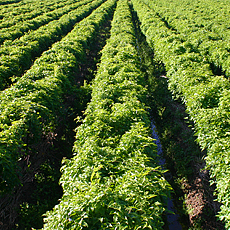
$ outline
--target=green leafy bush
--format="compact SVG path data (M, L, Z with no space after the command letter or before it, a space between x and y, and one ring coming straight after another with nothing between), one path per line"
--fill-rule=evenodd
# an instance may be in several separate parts
M176 97L180 97L187 107L187 111L194 122L197 139L202 149L207 149L207 158L206 156L207 168L210 170L212 181L216 183L217 189L217 200L222 203L221 210L218 215L225 223L228 229L230 225L229 219L230 211L228 207L229 187L229 182L226 178L230 178L229 165L229 129L230 125L229 122L230 118L229 107L230 83L224 76L216 76L213 74L209 64L203 57L201 53L196 48L192 42L183 33L181 34L167 26L162 20L157 13L152 10L145 4L141 1L137 0L132 0L133 5L141 22L141 28L146 37L147 41L154 51L157 58L163 62L167 71L167 76L169 79L169 87Z
M30 33L26 34L20 38L13 41L8 40L1 46L0 51L1 58L0 61L1 68L0 69L0 89L3 90L24 73L24 71L30 67L37 56L40 56L42 52L48 49L51 45L59 40L66 34L73 29L75 23L83 19L87 16L97 7L105 0L96 0L92 2L91 0L85 0L78 4L77 9L71 10L68 14L64 14L60 19L51 21L46 25L41 26L40 28ZM11 76L13 78L11 81Z
M170 188L163 176L163 172L158 165L158 157L151 133L149 116L145 103L146 90L144 86L144 77L139 68L140 64L135 46L135 39L131 13L127 1L122 0L118 2L112 23L111 36L103 50L100 66L92 87L92 100L88 105L82 125L78 126L74 148L75 156L69 160L65 160L60 181L63 188L64 193L59 204L55 206L53 210L47 213L46 222L44 229L161 229L164 224L162 217Z
M0 195L4 193L10 193L14 187L20 184L20 179L21 174L20 170L19 163L26 155L35 155L39 150L34 147L44 139L49 133L53 133L58 125L58 117L65 117L66 108L62 106L66 93L72 91L72 84L74 81L74 73L79 72L79 64L85 60L85 51L99 26L105 19L105 15L108 14L115 3L113 1L102 5L91 14L78 24L75 27L70 33L59 42L54 44L52 48L44 53L40 58L36 60L34 64L27 73L20 78L13 86L1 92L0 97L1 102L0 107L1 114L0 121L1 153L0 158ZM104 11L100 18L98 12Z

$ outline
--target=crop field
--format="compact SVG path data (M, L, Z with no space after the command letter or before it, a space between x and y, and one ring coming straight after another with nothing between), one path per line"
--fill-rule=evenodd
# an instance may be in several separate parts
M230 0L49 0L0 0L0 230L17 229L118 229L150 229L159 230L188 229L230 229L230 45ZM175 223L169 222L170 216L177 216ZM173 210L169 207L172 202Z

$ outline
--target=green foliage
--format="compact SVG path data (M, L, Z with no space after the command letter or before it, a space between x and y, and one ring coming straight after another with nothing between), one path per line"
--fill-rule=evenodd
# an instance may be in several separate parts
M180 2L173 0L169 2L165 0L162 1L156 0L151 1L147 0L143 0L150 8L157 12L157 14L168 28L172 29L175 33L183 35L193 46L193 52L200 51L203 57L203 58L213 65L215 69L220 68L222 74L226 74L226 78L230 76L229 59L230 61L229 52L229 5L228 1L199 1L195 0L193 2L186 0Z
M59 204L54 207L53 211L47 213L46 222L44 229L162 229L163 223L162 216L170 188L163 176L163 172L158 165L158 156L156 152L156 147L151 137L150 122L145 104L146 90L144 86L144 77L139 68L140 65L135 47L135 39L130 10L126 0L118 2L112 23L111 36L103 50L99 69L92 86L92 100L88 105L82 125L78 126L74 148L75 155L72 159L63 161L62 174L60 181L64 194Z
M34 178L33 185L33 190L28 192L23 196L30 196L26 198L29 201L21 203L18 212L18 220L16 225L14 229L31 229L31 227L38 229L41 229L43 226L43 219L42 215L48 210L52 208L57 202L57 199L61 197L62 191L60 187L56 182L60 176L60 172L56 168L54 163L49 160L42 164Z
M51 5L50 3L49 7L49 11L47 13L47 1L43 7L38 3L40 2L33 2L33 10L27 13L23 13L24 9L19 8L17 14L21 11L21 15L14 16L14 18L10 20L9 19L5 13L4 16L4 20L2 20L0 24L1 32L0 44L1 44L6 40L13 40L24 35L24 34L30 30L35 30L44 25L50 22L50 21L57 20L62 16L77 8L83 4L87 3L85 2L80 2L75 3L75 1L71 0L69 0L65 2L60 2L56 1L56 4Z
M3 0L5 1L1 1L0 4L1 5L5 5L19 2L22 0Z
M54 44L52 48L44 53L40 58L36 60L34 64L28 72L24 75L11 87L1 92L0 97L1 103L0 108L1 112L0 125L1 146L0 165L1 174L0 177L1 194L11 191L20 181L20 169L16 167L21 160L27 155L33 155L40 151L34 147L51 133L53 133L58 125L58 117L65 117L66 109L63 105L63 101L68 93L73 91L72 84L74 81L74 73L78 72L79 64L85 60L85 51L99 25L105 20L105 14L109 14L114 3L110 1L110 5L104 7L104 5L100 6L95 12L75 26L71 32L59 42ZM98 17L97 11L103 11L102 17ZM101 4L99 1L94 4ZM80 88L77 92L81 93Z
M141 27L142 31L146 36L147 41L154 51L157 58L164 62L167 72L167 76L169 79L169 87L175 96L181 98L187 107L187 111L195 124L195 128L197 139L202 149L207 149L207 168L211 171L211 176L216 184L218 201L223 204L219 215L221 219L225 220L227 229L230 225L228 217L230 212L228 207L229 187L229 182L225 179L230 176L229 171L229 156L228 151L229 147L229 97L230 83L224 76L214 76L208 62L203 57L200 51L188 37L187 32L183 33L179 33L168 26L158 14L141 1L137 0L133 0L132 2L139 18L141 22ZM145 1L149 3L150 1Z
M74 28L74 24L78 22L87 16L97 7L105 0L97 0L92 2L92 0L85 0L74 7L77 8L72 10L68 13L63 15L60 19L51 21L46 25L39 27L38 29L26 34L20 38L13 41L8 40L1 46L0 51L1 58L0 61L0 89L2 90L8 86L12 83L12 81L16 81L18 77L24 73L24 71L30 67L37 56L41 55L42 52L46 50L55 42L61 39L63 35L65 35ZM11 77L13 78L11 82Z

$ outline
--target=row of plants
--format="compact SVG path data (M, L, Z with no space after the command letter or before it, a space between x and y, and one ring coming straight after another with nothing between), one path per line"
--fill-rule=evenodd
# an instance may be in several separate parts
M93 38L100 25L106 18L106 16L113 7L115 3L114 1L108 1L100 6L90 15L77 24L71 32L59 42L55 43L50 50L44 52L42 56L36 60L33 66L13 85L9 88L1 92L0 97L1 102L0 109L1 113L0 124L1 147L0 164L0 188L1 194L10 193L14 187L20 184L19 178L21 174L19 165L26 157L36 155L40 150L36 146L50 136L55 135L55 129L58 125L58 117L65 117L65 113L66 109L63 105L63 100L65 99L65 95L71 91L73 82L76 75L79 71L79 64L85 60L85 53L89 43Z
M180 100L174 100L171 93L168 88L168 81L164 65L161 61L155 59L153 51L147 43L146 38L142 33L140 29L138 17L132 10L135 23L135 28L138 41L138 51L141 61L142 69L146 74L148 89L148 105L150 108L150 114L156 127L157 133L159 137L162 150L158 150L164 158L161 162L164 163L164 167L170 171L165 174L167 180L173 188L172 199L174 207L174 211L176 211L179 222L183 229L195 230L202 229L224 229L224 224L216 216L219 210L218 202L214 200L213 195L214 187L209 185L209 176L208 171L204 169L205 164L204 157L206 152L201 150L198 144L195 140L193 124L188 119L188 115L185 111L185 107ZM176 217L173 218L173 214L167 214L167 220L170 228L178 228ZM171 206L169 201L168 205Z
M229 2L226 0L221 1L215 0L214 1L208 0L207 1L201 0L202 1L197 0L193 1L185 0L179 2L174 0L168 2L164 0L162 1L156 0L152 0L154 1L148 2L154 10L160 13L166 14L166 20L168 16L170 17L174 16L175 21L170 19L170 23L172 23L176 26L180 26L182 25L177 25L177 21L181 19L185 20L185 22L189 24L186 28L184 27L180 29L186 30L190 30L205 29L208 31L213 32L222 36L225 40L227 37L227 33L229 36L229 29L228 31L229 21ZM170 16L170 11L172 15ZM193 26L190 24L193 23Z
M166 23L169 28L173 29L179 33L184 35L186 37L183 39L190 41L193 45L193 47L199 50L205 59L209 61L212 64L213 72L219 75L224 74L229 78L230 74L230 67L229 38L230 34L229 29L229 14L227 8L228 2L222 2L223 7L224 6L221 12L217 11L216 5L220 4L216 2L212 2L211 8L215 10L215 18L209 18L209 11L202 8L202 5L206 3L202 0L199 6L192 3L186 1L182 3L178 4L177 1L171 1L169 5L167 1L163 2L158 0L152 1L144 0L144 2L152 8L162 19ZM203 9L204 15L201 14L199 8ZM193 10L191 13L191 7L187 6L191 4Z
M46 50L55 42L59 40L66 34L71 31L75 23L81 20L87 16L97 7L105 0L95 0L91 2L93 0L84 0L80 3L83 5L76 9L71 11L67 14L63 15L59 20L54 20L47 24L34 31L23 36L19 39L12 41L6 41L3 46L0 47L0 53L1 57L0 62L0 89L2 90L11 84L19 79L26 69L29 69L36 57L40 56L42 52Z
M24 5L23 4L21 0L13 3L13 0L12 1L12 5L10 2L12 0L10 0L9 1L9 3L7 4L0 5L0 9L6 8L14 6L16 7ZM7 0L3 1L5 0L2 0L2 2L7 2ZM30 0L29 0L25 2L30 2Z
M28 20L25 18L23 18L23 21L17 22L16 25L11 26L7 26L7 28L4 28L0 30L1 35L0 40L0 44L1 44L6 40L13 40L22 36L27 32L30 31L38 29L39 27L44 25L48 23L53 20L57 20L63 15L77 8L83 4L85 3L83 2L77 2L73 0L69 0L58 5L55 10L51 10L47 12L43 13L41 11L41 15L38 16L30 20ZM34 7L37 8L36 4Z
M206 162L212 178L211 183L216 183L217 199L222 204L221 209L218 215L220 219L225 221L226 228L230 227L229 192L230 185L228 179L230 175L229 170L229 143L230 112L229 108L230 96L230 84L228 80L221 76L217 76L213 75L209 64L204 59L202 55L194 49L193 44L188 41L184 40L184 36L177 33L167 27L157 14L141 1L137 0L132 0L133 5L141 23L141 29L146 38L148 43L153 50L157 58L163 62L165 66L169 80L169 87L176 98L180 97L187 107L187 111L195 125L197 140L201 148L207 150Z
M46 1L42 1L42 2L34 0L30 0L32 1L20 1L18 5L16 4L0 6L0 29L9 27L10 26L15 25L20 22L24 20L28 20L38 16L42 14L43 13L47 12L47 9L52 10L59 7L59 5L63 5L60 0L54 1L56 0ZM64 0L63 3L65 2Z
M31 230L32 228L41 229L44 223L44 213L54 207L62 196L62 189L59 184L59 180L61 175L60 168L63 157L69 158L72 157L72 149L75 138L75 133L76 123L75 118L80 115L81 116L91 98L91 88L88 83L94 78L95 72L101 55L100 50L104 47L106 39L109 37L110 25L111 19L113 15L111 14L96 31L92 38L87 43L86 56L83 62L79 64L79 72L74 74L74 81L72 85L72 89L68 88L68 92L65 96L63 107L67 108L66 109L64 116L58 118L58 125L54 133L56 134L50 136L48 140L42 140L41 144L37 147L39 151L37 155L29 158L30 171L25 170L20 173L24 175L20 178L21 182L21 186L15 188L13 193L3 205L1 198L0 201L0 220L5 224L1 227L7 230L18 229ZM27 178L31 178L30 182Z
M0 5L4 5L9 4L20 2L22 0L4 0L0 2Z
M46 223L43 229L162 229L163 225L162 215L165 209L165 203L170 193L170 188L163 176L163 172L158 165L158 157L156 147L151 136L150 120L145 103L147 92L145 86L144 76L140 69L140 63L136 48L136 38L130 9L127 0L119 0L112 22L111 35L102 51L101 63L92 86L92 98L85 112L85 117L77 129L76 140L74 144L74 157L69 160L64 160L64 165L61 170L62 174L60 181L64 193L59 204L55 206L53 210L47 213Z

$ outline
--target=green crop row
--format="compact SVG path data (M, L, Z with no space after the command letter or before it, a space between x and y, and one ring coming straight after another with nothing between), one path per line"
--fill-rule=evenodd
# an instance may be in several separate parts
M28 70L26 74L21 77L16 84L1 92L0 97L1 102L0 107L1 114L0 119L0 185L0 194L11 191L13 187L19 184L20 171L19 162L27 156L32 156L40 150L36 148L49 134L53 134L58 124L58 117L65 117L65 113L66 109L63 105L66 93L70 92L74 83L74 77L79 71L79 65L85 58L85 50L90 42L93 38L100 25L105 19L108 12L115 5L114 1L108 1L100 6L90 15L77 24L71 32L59 42L55 43L50 50L44 52L42 56L36 60L33 66Z
M217 5L220 4L215 2L210 2L211 9L217 13L214 14L209 12L210 9L202 7L205 3L204 1L200 1L197 5L192 2L187 1L178 3L178 1L165 1L153 0L155 1L144 0L144 2L159 15L167 24L171 28L175 29L178 33L182 34L193 44L194 48L198 49L206 60L215 65L214 70L221 69L225 73L227 77L230 77L230 52L229 54L230 44L229 40L230 36L229 23L230 23L229 16L228 3L223 1L222 4L221 12L217 12ZM203 11L204 15L200 14L200 7ZM192 12L191 7L193 10Z
M105 0L94 0L92 3L91 0L85 0L80 3L85 5L79 7L75 10L73 10L67 14L63 15L59 20L55 20L39 28L39 29L25 35L20 38L13 41L6 41L3 46L0 47L0 89L2 90L6 87L10 85L12 81L17 80L24 71L30 67L34 59L38 56L51 45L55 42L59 40L72 29L75 23L81 20L88 15ZM11 79L12 76L15 79Z
M174 26L179 28L184 31L189 31L191 30L196 31L200 29L204 29L207 31L220 35L223 39L227 39L229 36L229 22L230 24L229 12L230 8L228 0L219 1L217 0L196 0L192 1L186 0L179 1L175 0L168 1L164 0L161 1L157 0L150 1L144 0L152 9L157 12L168 22ZM187 23L186 27L181 24Z
M169 79L169 87L176 97L181 97L187 108L188 113L195 124L195 129L198 142L202 149L207 149L207 155L206 159L207 167L210 171L212 180L216 183L217 190L217 199L222 205L219 214L220 219L225 221L227 229L230 227L230 211L229 207L230 197L230 172L229 168L230 160L230 134L229 130L230 124L230 84L228 80L221 76L214 76L209 65L204 61L202 56L195 50L190 42L185 40L183 35L177 34L166 26L154 12L141 1L137 0L132 0L133 5L141 23L141 29L149 44L153 49L156 57L164 62L167 72L167 76Z
M18 2L20 3L16 4L4 5L2 8L0 5L0 29L8 27L14 25L19 22L22 21L26 20L31 19L40 15L45 12L47 12L47 9L50 10L57 8L61 5L66 1L68 0L62 1L58 0L44 1L35 1L37 0L25 1L26 0Z
M169 195L169 187L158 164L158 157L155 145L151 136L149 115L146 110L145 101L146 91L143 74L140 70L140 65L136 47L135 33L132 22L132 17L129 6L126 0L119 0L112 23L111 35L102 51L101 63L92 86L92 98L85 113L85 118L77 129L76 140L74 146L75 156L69 160L65 160L65 165L61 168L62 176L60 180L64 193L59 204L52 211L48 212L44 229L161 229L164 224L162 220L162 214L164 210L165 201Z
M22 0L2 0L1 2L0 0L0 5L5 5L19 2L20 1Z
M1 35L0 40L0 44L1 44L6 40L13 40L24 35L26 32L37 29L37 28L50 22L51 21L59 19L62 15L66 14L71 11L77 8L83 4L84 4L84 1L82 1L75 3L77 1L71 0L68 1L63 3L64 2L61 3L59 7L56 7L57 9L50 11L46 13L42 13L37 17L30 20L26 20L25 18L22 19L24 20L14 24L16 24L16 25L2 29L0 31Z

